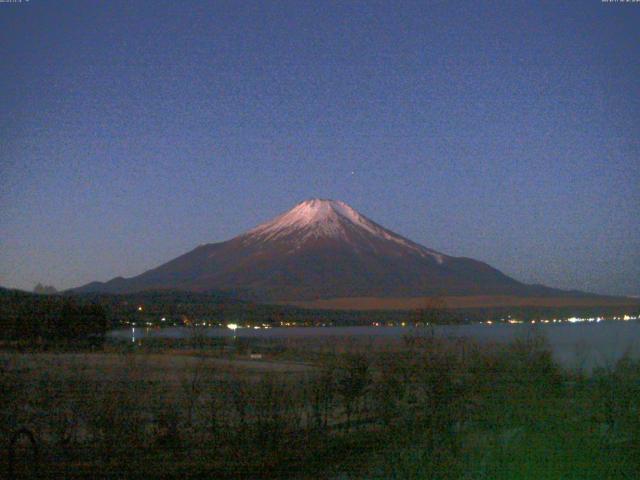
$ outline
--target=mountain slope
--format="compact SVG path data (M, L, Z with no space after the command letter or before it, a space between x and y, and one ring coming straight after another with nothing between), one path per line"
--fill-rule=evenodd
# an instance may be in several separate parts
M454 257L426 248L388 230L362 215L341 201L313 199L301 203L278 217L228 241L204 245L141 275L127 279L119 277L105 283L95 282L79 288L79 292L125 293L153 289L180 289L196 291L223 290L234 292L244 297L265 301L303 300L338 297L410 297L428 295L478 295L482 294L521 295L556 295L564 293L541 286L531 286L520 283L487 264L468 258Z

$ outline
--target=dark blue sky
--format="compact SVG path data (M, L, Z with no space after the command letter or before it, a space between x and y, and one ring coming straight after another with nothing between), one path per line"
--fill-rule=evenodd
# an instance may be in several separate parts
M31 289L37 281L65 288L91 281L138 274L201 244L226 240L310 197L339 198L386 227L438 251L482 260L523 281L616 294L640 294L640 4L609 4L599 0L548 2L516 1L323 2L69 1L32 0L0 7L0 285Z

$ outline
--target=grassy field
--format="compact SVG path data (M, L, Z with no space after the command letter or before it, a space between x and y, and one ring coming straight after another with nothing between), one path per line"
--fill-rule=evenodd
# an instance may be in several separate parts
M361 479L572 479L637 478L640 466L640 364L625 359L610 368L585 375L563 370L553 363L543 338L527 338L508 345L479 346L467 341L444 341L421 336L386 341L367 339L284 340L267 345L249 344L234 351L211 348L127 348L112 345L93 353L1 353L0 474L13 470L18 478L292 478ZM263 352L261 360L249 360L250 352ZM38 451L36 456L28 435L32 434ZM12 437L24 427L25 431L12 443Z

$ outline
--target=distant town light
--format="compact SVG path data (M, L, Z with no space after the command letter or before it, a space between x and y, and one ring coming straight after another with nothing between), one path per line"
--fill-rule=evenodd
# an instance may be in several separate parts
M234 323L229 323L227 326L230 330L235 331L238 327L238 325Z
M142 310L143 312L143 307L142 306L138 306L137 310L141 312Z

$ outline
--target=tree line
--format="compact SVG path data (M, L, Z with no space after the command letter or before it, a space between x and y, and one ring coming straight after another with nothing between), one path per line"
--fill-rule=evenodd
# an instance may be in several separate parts
M50 344L54 343L87 342L97 344L102 344L109 326L105 309L101 304L81 302L74 298L59 296L51 296L33 295L22 292L4 292L0 297L0 339L6 342L16 342L21 345L30 346Z

